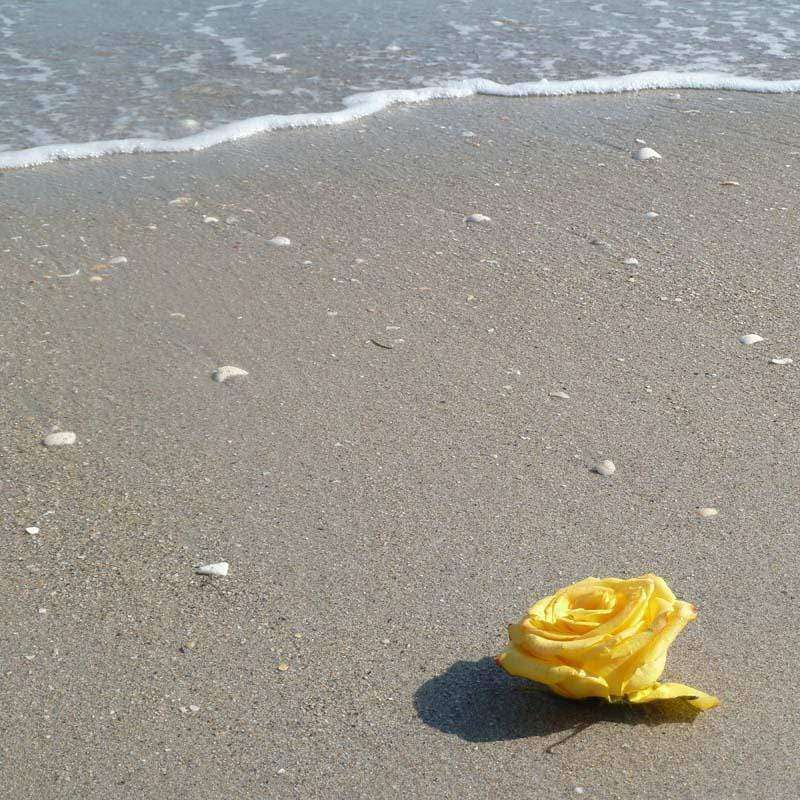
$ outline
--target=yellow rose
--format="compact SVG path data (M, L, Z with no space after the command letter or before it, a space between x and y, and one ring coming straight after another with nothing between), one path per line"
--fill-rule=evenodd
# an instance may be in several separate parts
M683 698L703 711L718 705L717 698L680 683L657 683L664 669L668 648L688 622L696 618L696 609L691 604L678 600L661 577L650 574L634 579L588 578L573 584L537 602L520 622L509 626L510 645L496 658L496 663L510 674L542 683L561 696L572 698L600 697L610 701L626 700L633 704L671 698Z

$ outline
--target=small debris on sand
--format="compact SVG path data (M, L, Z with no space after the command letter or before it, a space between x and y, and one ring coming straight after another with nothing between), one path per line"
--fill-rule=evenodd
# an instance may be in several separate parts
M378 339L370 339L371 343L380 348L391 350L394 349L394 345Z
M645 218L650 219L655 219L659 217L660 216L657 212L651 211L649 211L644 214Z
M632 158L637 161L657 160L661 160L662 156L655 150L649 147L641 147L632 153Z
M776 357L770 359L769 363L775 365L781 365L781 366L793 364L793 359L789 357Z
M183 206L187 205L191 202L192 198L188 196L179 196L170 201L169 200L169 205Z
M108 263L112 265L124 264L128 262L127 257L123 256L117 256L110 259Z
M280 663L277 667L278 671L284 672L289 670L289 666L287 663L283 662L284 663Z
M633 257L630 257L623 260L623 264L633 266L638 266L639 262L637 258Z
M570 396L566 392L562 391L555 391L548 393L550 397L562 399L570 399Z
M721 181L720 185L722 186L726 186L735 187L740 186L740 182L733 180L723 180L725 181Z
M229 562L217 562L212 564L198 565L193 567L195 574L213 577L223 577L228 575L229 567Z
M702 518L709 518L717 516L719 512L716 508L710 507L702 507L697 510L697 515Z
M478 213L474 213L469 215L465 217L465 223L481 223L490 222L491 218L483 214Z
M738 341L743 345L751 345L759 342L764 341L764 338L757 334L753 333L740 336Z
M25 532L29 534L34 535L38 534L41 530L36 526L25 527Z
M203 218L203 222L206 223L217 223L220 221L218 217L212 216L204 216Z
M75 433L70 431L60 431L51 433L44 437L42 443L47 447L55 447L73 445L77 441L77 437Z
M277 247L287 247L291 245L291 241L288 237L282 236L276 236L268 240L267 244Z
M222 366L212 371L212 378L215 382L222 383L229 379L248 375L248 372L240 368L233 366Z
M605 477L613 475L616 471L616 467L613 461L607 459L598 463L593 469L593 471Z

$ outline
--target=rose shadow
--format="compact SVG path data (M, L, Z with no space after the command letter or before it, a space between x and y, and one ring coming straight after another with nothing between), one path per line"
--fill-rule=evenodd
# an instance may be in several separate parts
M570 731L569 735L545 748L547 753L593 724L600 722L634 725L642 724L650 726L673 723L691 723L699 712L683 700L673 700L635 706L624 704L609 704L601 700L570 701L554 695L533 683L509 676L494 664L493 658L486 658L476 661L459 661L450 666L447 671L426 681L415 691L414 704L419 718L429 726L471 742L490 742L532 737L546 737L561 732Z

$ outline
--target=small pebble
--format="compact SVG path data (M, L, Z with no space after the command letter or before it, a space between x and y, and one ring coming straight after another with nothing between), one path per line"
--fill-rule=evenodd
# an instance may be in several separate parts
M203 218L203 222L206 223L217 223L220 221L219 218L212 216L204 216Z
M128 259L124 256L118 256L110 259L108 263L114 265L120 264L124 264L128 262Z
M287 247L291 245L291 241L288 237L282 236L276 236L268 240L267 244L278 247Z
M30 526L30 527L25 528L25 532L32 535L38 534L40 531L39 527L34 526Z
M623 264L628 265L635 266L639 265L639 262L637 258L633 257L631 257L623 259Z
M229 567L229 562L217 562L215 563L197 565L193 567L195 574L216 577L223 577L228 575Z
M277 666L278 671L284 672L289 670L289 665L286 663L281 663Z
M71 445L75 444L77 437L75 433L70 431L60 431L58 432L51 433L44 437L42 443L47 447L54 447Z
M723 186L740 186L740 182L733 180L723 180L725 181L721 181L720 185Z
M658 213L653 211L649 211L644 214L645 218L650 219L654 219L659 217Z
M183 206L188 205L191 201L191 197L187 196L179 196L168 202L171 205L176 205Z
M570 396L566 392L562 391L556 391L548 393L550 397L564 399L570 399Z
M482 223L491 221L491 217L478 213L467 215L464 222L469 223Z
M751 345L759 342L764 341L764 338L757 334L745 334L747 335L740 336L738 341L744 345Z
M659 160L663 157L656 151L649 147L642 147L632 153L632 158L638 161Z
M708 518L717 516L719 512L716 508L710 507L702 507L697 510L697 516L704 518Z
M771 358L769 362L770 364L779 365L789 365L793 363L793 359L788 357L777 357L775 358Z
M642 145L646 145L646 141L638 138L634 140L636 144Z
M613 461L607 459L598 463L593 469L596 473L606 477L613 475L616 471L616 467Z
M192 704L189 705L189 710L195 713L200 711L200 707L196 705Z
M212 371L212 379L216 382L221 383L235 377L245 376L249 374L248 372L240 368L233 366L222 366Z

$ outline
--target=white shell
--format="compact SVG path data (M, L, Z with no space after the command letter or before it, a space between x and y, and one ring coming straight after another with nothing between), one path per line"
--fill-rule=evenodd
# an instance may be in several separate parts
M476 223L491 222L491 217L478 213L468 215L465 219L465 223Z
M564 399L569 399L570 397L566 392L562 391L556 391L548 393L550 397Z
M757 334L745 334L747 335L740 336L738 341L744 345L749 345L764 341L764 338Z
M25 527L25 532L32 535L38 534L41 530L36 526L31 526L26 528Z
M600 462L594 467L594 471L599 474L606 477L613 475L616 471L616 467L613 461L607 459Z
M70 445L75 444L77 437L75 433L70 431L61 431L48 434L42 441L43 444L48 447L53 447Z
M198 565L194 566L194 572L199 575L204 575L214 577L222 577L227 576L229 569L229 562L217 562L212 564Z
M697 510L697 515L703 518L708 518L717 516L719 512L716 508L710 507L702 507Z
M650 219L654 219L659 217L660 216L657 212L651 211L649 211L644 214L645 218Z
M275 236L266 243L272 246L283 247L287 247L291 245L291 241L288 237L282 236Z
M630 257L623 260L623 264L627 265L631 265L634 266L639 265L639 262L637 258L633 257Z
M656 151L649 147L642 147L632 153L633 159L639 161L654 160L659 160L663 157Z
M215 382L221 383L231 378L248 375L248 372L240 368L233 366L223 366L216 369L212 372L212 377Z
M793 363L793 359L788 357L778 357L770 359L769 363L776 365L789 365Z

